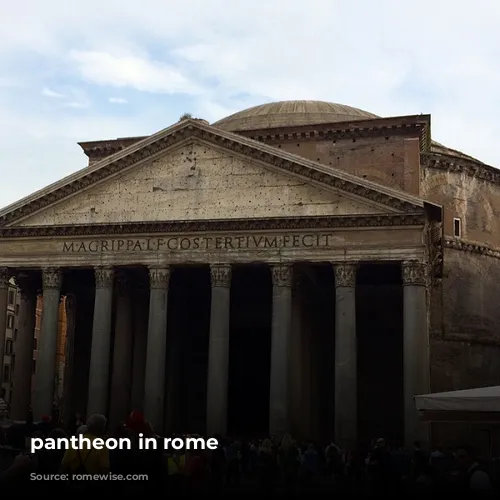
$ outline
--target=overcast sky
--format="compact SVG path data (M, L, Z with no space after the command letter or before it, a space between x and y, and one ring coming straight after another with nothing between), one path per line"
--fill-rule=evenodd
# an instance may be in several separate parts
M270 101L293 99L318 99L356 106L382 116L431 113L433 139L500 167L500 146L496 133L500 105L500 1L496 0L443 0L408 2L397 0L300 0L122 0L0 0L0 206L5 206L85 166L87 160L76 141L151 134L174 123L184 111L212 122L240 109Z

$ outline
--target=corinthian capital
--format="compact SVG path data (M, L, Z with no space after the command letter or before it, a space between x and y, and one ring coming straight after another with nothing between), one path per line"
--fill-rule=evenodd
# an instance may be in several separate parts
M169 284L171 271L169 267L159 268L153 267L149 269L150 285L150 289L167 289Z
M98 267L94 269L95 277L95 281L96 289L110 288L113 286L114 276L114 272L113 268L107 267Z
M8 268L4 267L0 267L0 289L4 289L8 288L9 280L10 276Z
M278 264L276 265L272 265L271 268L273 286L286 287L292 287L293 271L293 265L289 264Z
M231 281L232 270L230 265L220 264L215 264L210 266L210 270L211 280L212 287L230 287Z
M341 264L334 264L335 282L335 287L356 287L356 275L357 265L353 263L343 263Z
M62 274L60 269L56 268L47 268L42 270L42 281L44 290L50 289L54 289L59 290L62 284Z
M417 261L406 261L402 263L402 275L403 285L425 286L427 282L427 267L425 263Z

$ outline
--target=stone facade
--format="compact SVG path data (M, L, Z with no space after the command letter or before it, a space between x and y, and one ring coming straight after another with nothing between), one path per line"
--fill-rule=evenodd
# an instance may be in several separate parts
M6 326L3 355L3 362L1 378L1 386L6 390L6 400L10 402L12 391L12 383L13 373L15 366L15 343L17 335L19 318L19 301L18 290L13 279L8 282L7 299L7 306L5 319Z
M244 123L257 123L255 115L235 129L235 118L211 126L200 120L184 120L153 136L81 144L91 160L88 168L72 175L47 189L0 211L0 265L11 274L27 273L41 284L51 309L44 319L47 332L52 332L60 296L72 294L68 332L70 358L81 373L88 373L88 403L72 402L93 411L107 412L108 386L120 388L126 378L132 392L113 391L110 412L124 409L134 401L142 401L149 418L161 427L171 416L163 414L164 399L171 401L172 380L163 381L166 345L167 311L171 271L182 266L211 266L212 301L208 347L207 429L211 432L227 430L227 396L218 388L228 383L229 294L232 267L259 263L268 266L273 289L270 384L270 430L277 433L314 427L314 411L300 424L289 412L314 397L305 392L307 359L296 349L305 333L295 333L293 317L311 299L297 291L290 270L301 263L333 265L335 333L335 399L335 435L348 446L356 440L357 426L356 323L358 267L379 263L400 266L399 284L389 284L401 288L401 313L405 439L426 438L427 430L418 422L411 398L417 393L499 383L494 361L500 346L495 326L498 313L494 302L500 245L494 219L500 207L500 185L485 165L431 142L429 115L382 119L357 111L350 121L337 119L346 110L331 104L322 115L316 112L322 105L315 105L316 124L305 111L288 125L281 119L263 117L259 126L248 131ZM146 341L137 336L148 316L142 308L127 322L114 320L115 308L131 309L116 281L124 270L134 290L149 289L149 318ZM51 380L41 374L33 395L36 408L49 408ZM42 354L43 372L52 376L56 337L50 333ZM78 320L79 308L92 314L93 322L84 328L93 332L87 348L75 348L85 334ZM95 276L86 284L74 274L88 268ZM111 358L130 360L131 369L110 362ZM290 362L302 375L288 375ZM149 269L140 276L130 269ZM125 347L133 337L133 353ZM465 360L475 368L464 372ZM68 375L74 384L82 383Z

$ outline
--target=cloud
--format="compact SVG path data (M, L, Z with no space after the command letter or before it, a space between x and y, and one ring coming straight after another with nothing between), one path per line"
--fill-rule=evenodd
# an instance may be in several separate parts
M46 87L42 91L42 95L49 97L56 98L63 98L67 97L65 95L54 91Z
M195 94L200 91L198 87L190 81L176 68L160 62L141 58L134 56L119 56L101 52L73 51L70 57L75 61L77 70L83 79L91 83L118 88L130 88L141 91L147 92L173 94Z
M489 0L478 2L421 0L417 5L390 0L347 2L336 0L310 0L306 9L301 1L257 0L251 4L213 0L119 2L115 0L75 0L82 8L68 8L65 0L28 0L4 6L0 39L0 171L10 184L0 184L0 206L31 187L24 182L27 177L40 188L62 172L77 168L84 159L73 141L151 133L175 122L184 111L214 121L237 110L268 101L288 99L319 99L351 105L384 116L431 113L433 139L500 167L500 152L495 134L500 107L498 92L500 84L500 2ZM126 99L130 105L100 107L96 104L115 99ZM68 96L56 99L39 93L41 88Z
M127 99L122 98L118 97L110 97L108 100L109 103L116 104L126 104L128 103Z

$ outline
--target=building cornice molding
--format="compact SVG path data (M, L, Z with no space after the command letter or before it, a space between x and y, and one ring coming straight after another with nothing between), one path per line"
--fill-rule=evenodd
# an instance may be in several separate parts
M430 332L430 337L435 340L447 342L467 343L470 344L490 346L500 346L500 340L482 337L475 336L475 335L459 333L443 333L441 330L436 332Z
M288 218L243 219L192 221L148 222L108 224L82 224L78 225L15 227L0 228L0 238L37 237L61 237L123 235L169 233L225 232L230 231L302 230L340 229L349 228L377 228L407 226L424 226L426 221L424 213L406 214L338 216Z
M467 241L455 238L445 237L444 240L444 248L462 251L472 253L479 254L491 257L500 259L500 249L495 249L489 246Z
M303 142L323 140L331 141L348 139L390 137L399 136L418 136L420 139L420 148L421 152L427 151L430 143L427 124L422 122L387 124L377 124L372 121L368 122L363 122L359 124L346 123L324 124L309 126L290 127L278 129L270 129L243 131L237 133L263 143L277 143L294 142L298 141Z
M462 174L500 186L500 170L496 168L480 162L465 158L460 158L455 156L438 153L425 153L421 158L422 166L433 169L448 172Z
M421 152L428 151L430 143L429 127L430 121L430 115L389 118L384 118L325 124L307 125L260 129L235 132L235 135L246 137L264 143L328 140L336 140L361 138L418 135L420 139ZM87 156L92 160L98 160L120 151L147 138L147 136L139 137L121 138L112 140L92 141L79 143Z
M191 140L199 140L217 146L262 163L270 167L303 179L330 190L334 189L389 208L398 212L415 213L423 208L424 202L420 199L399 191L373 183L344 172L281 150L245 137L219 130L193 120L186 120L133 145L122 151L100 161L0 211L0 227L4 227L38 212L99 182L115 175L134 165L153 158L169 149Z

